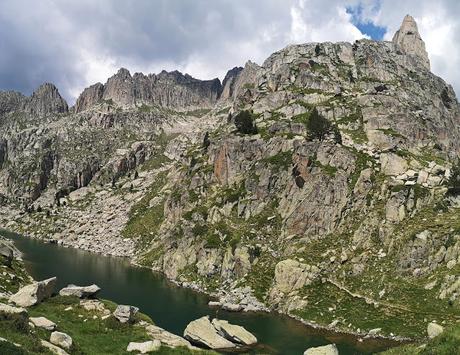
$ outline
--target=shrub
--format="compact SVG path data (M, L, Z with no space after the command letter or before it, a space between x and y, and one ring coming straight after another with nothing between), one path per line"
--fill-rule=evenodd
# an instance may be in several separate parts
M460 194L460 162L459 162L452 168L450 177L449 178L447 183L448 187L448 194L452 195L456 195Z
M207 236L206 241L205 248L213 249L218 248L220 247L221 243L220 237L218 235L214 234L211 234Z
M307 127L309 131L309 135L314 139L323 140L327 134L331 131L332 127L329 121L323 116L318 112L316 108L313 108L312 113L311 111L310 117L307 123Z
M209 132L206 132L204 138L203 137L203 142L202 146L205 151L207 151L208 147L209 147L211 142L210 143Z
M6 341L0 341L0 352L1 354L18 355L26 355L27 353L28 352L20 348L13 344Z
M244 110L237 114L234 119L234 123L237 129L237 131L243 134L257 134L258 131L256 125L254 121L253 115L250 111Z

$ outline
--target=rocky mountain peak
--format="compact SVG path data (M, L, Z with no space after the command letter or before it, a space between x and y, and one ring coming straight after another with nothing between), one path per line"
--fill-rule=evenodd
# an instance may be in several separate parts
M26 99L26 97L22 94L18 92L12 91L1 91L0 94L0 115L18 110L21 108Z
M75 111L78 112L84 111L89 108L98 103L102 99L104 90L104 85L100 83L97 83L87 88L81 93L76 102L75 107Z
M48 83L44 83L34 91L32 95L27 101L25 105L25 111L35 115L42 116L53 113L63 113L68 112L68 107L67 103L61 96L58 90L54 84Z
M415 57L430 71L430 63L424 42L419 34L417 24L414 18L407 14L404 18L400 28L395 34L392 40L392 42L400 46L404 53Z
M222 89L221 98L223 99L227 99L233 96L234 88L235 88L235 84L239 74L240 74L243 69L242 67L234 67L234 68L228 71L222 83Z
M90 108L102 100L110 100L117 105L126 107L130 107L143 104L148 105L155 105L179 109L186 109L192 107L204 106L208 107L213 105L216 102L221 91L221 84L219 79L209 80L198 80L187 74L183 74L177 71L168 72L164 70L158 74L153 74L145 75L142 73L136 73L132 76L127 69L121 67L116 74L109 78L105 86L99 83L85 89L79 97L75 106L76 112L84 111Z
M120 68L116 74L113 76L117 78L127 79L131 78L131 75L128 69L124 68Z

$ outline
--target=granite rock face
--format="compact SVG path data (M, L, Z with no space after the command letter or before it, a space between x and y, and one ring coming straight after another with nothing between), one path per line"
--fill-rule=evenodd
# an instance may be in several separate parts
M75 111L78 112L84 111L92 107L98 103L103 99L104 89L104 85L100 83L97 83L87 88L81 93L76 102L75 107Z
M413 17L407 14L403 20L403 21L399 30L395 34L392 40L392 42L400 46L404 53L417 57L421 62L427 70L430 70L430 63L424 42L419 34L417 24Z
M78 99L75 108L76 112L81 112L86 110L103 100L111 102L123 107L147 105L153 105L183 110L183 109L204 108L209 107L216 103L221 91L221 85L218 79L203 81L195 79L189 75L184 75L177 71L169 72L163 71L157 75L153 74L145 75L141 73L136 73L132 76L127 69L121 68L115 75L108 79L106 85L97 84L85 89Z
M370 312L385 312L394 301L390 295L402 294L400 309L409 308L407 290L401 287L408 277L422 295L429 278L432 291L423 295L432 302L434 297L459 309L459 279L455 273L460 263L460 243L455 221L459 200L445 194L460 151L460 108L452 87L429 71L411 19L406 19L394 42L361 40L351 43L315 43L291 45L270 55L261 65L253 63L229 71L222 86L216 81L200 81L176 72L155 75L131 74L123 68L104 85L97 84L85 90L69 114L38 117L14 108L23 98L4 94L0 124L0 198L0 221L15 231L66 245L107 254L134 257L134 261L160 272L181 285L206 291L215 290L213 305L233 311L275 310L298 316L311 304L322 304L318 298L324 292L337 296L337 303L318 313L334 317L332 323L348 330L368 334L372 329L359 329L335 311L342 301L351 297L364 306L380 304ZM234 123L244 116L257 131L243 132ZM392 332L378 325L383 335ZM409 329L406 323L398 329ZM397 318L403 323L408 317Z
M65 100L61 97L57 88L53 84L49 83L45 83L38 88L27 101L24 107L25 111L33 115L39 116L43 116L51 114L62 113L68 113L68 106Z

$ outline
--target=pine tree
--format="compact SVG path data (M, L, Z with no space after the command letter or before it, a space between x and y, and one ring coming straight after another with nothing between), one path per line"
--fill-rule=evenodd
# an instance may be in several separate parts
M309 121L308 119L307 127L309 134L312 139L317 139L322 141L325 137L331 130L331 125L329 121L317 111L316 106L310 114Z

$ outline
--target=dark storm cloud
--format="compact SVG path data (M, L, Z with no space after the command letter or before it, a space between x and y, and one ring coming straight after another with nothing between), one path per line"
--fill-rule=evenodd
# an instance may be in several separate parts
M254 2L238 1L172 1L168 0L114 1L6 1L0 3L0 89L16 89L29 95L40 83L47 81L55 83L67 98L71 98L73 88L87 85L85 78L85 61L81 55L98 57L111 58L115 65L140 68L153 66L157 63L169 63L185 67L192 56L205 54L211 57L210 63L216 64L222 54L226 55L228 44L234 38L238 41L256 39L261 29L289 23L289 4L278 1L265 1L262 8ZM278 43L284 42L281 34Z
M392 30L405 14L391 7L391 16L385 17L387 1L325 0L142 0L1 0L0 5L0 89L13 89L29 94L42 82L53 82L71 103L83 88L98 81L103 82L121 66L126 67L131 71L155 72L164 68L168 70L178 69L203 79L225 76L225 71L237 65L244 65L246 60L262 61L271 53L293 42L352 40L362 37L361 33L352 23L351 16L345 12L347 7L362 3L363 9L371 12L370 19ZM455 55L450 55L453 69L460 61L457 43L451 50ZM447 8L457 0L440 1L440 8ZM432 67L441 69L440 61L435 60ZM381 4L383 10L376 9L375 4ZM438 51L432 58L440 58ZM417 5L417 12L424 7ZM450 72L442 71L447 77Z

